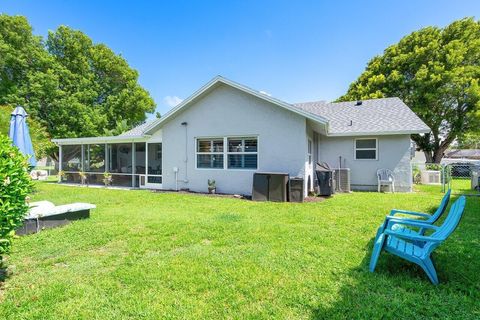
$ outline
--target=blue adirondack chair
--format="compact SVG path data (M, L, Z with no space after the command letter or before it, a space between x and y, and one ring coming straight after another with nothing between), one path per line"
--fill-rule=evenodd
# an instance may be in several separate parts
M438 277L431 257L431 253L448 238L458 225L465 209L466 200L465 196L461 196L451 207L447 217L440 227L416 221L407 221L404 219L391 219L388 224L384 232L375 241L369 268L370 272L374 272L378 259L382 249L420 266L426 273L428 277L433 284L438 284ZM421 228L435 230L430 236L420 235L416 232L407 233L410 228L402 229L401 233L396 231L396 225L405 225L411 227Z
M385 217L385 220L382 225L378 228L375 240L384 232L387 227L390 220L395 219L401 219L402 221L419 222L430 224L434 224L443 214L445 212L449 202L451 193L451 188L445 194L439 206L435 212L431 215L427 213L416 212L404 210L393 209L388 216ZM397 223L397 232L405 231L410 234L410 230L405 230L406 226L399 226ZM414 216L421 219L411 219L407 217L401 216L396 215L399 214ZM423 235L427 229L423 228L419 228L418 233L419 235Z

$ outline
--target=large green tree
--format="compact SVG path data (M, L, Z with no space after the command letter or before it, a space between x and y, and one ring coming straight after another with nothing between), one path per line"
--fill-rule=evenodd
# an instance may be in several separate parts
M431 129L431 133L422 135L413 135L412 138L420 149L424 151L428 162L439 163L445 151L454 140L470 132L479 131L480 119L480 23L471 18L467 18L452 23L444 28L428 27L412 33L400 40L400 42L387 48L382 55L374 57L368 64L365 70L356 81L351 84L347 93L338 100L343 101L387 97L400 97Z
M95 44L86 34L62 25L55 31L50 31L46 41L32 34L32 29L25 17L0 15L0 105L14 106L18 104L22 105L36 122L43 126L52 138L63 138L102 135L109 132L115 132L120 123L130 128L144 121L147 113L152 113L155 109L155 104L148 92L138 84L138 72L130 67L124 58L116 54L104 44ZM48 153L55 157L54 148Z

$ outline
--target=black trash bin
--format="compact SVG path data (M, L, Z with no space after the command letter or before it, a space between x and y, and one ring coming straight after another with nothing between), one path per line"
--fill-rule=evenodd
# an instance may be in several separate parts
M289 201L292 202L304 202L304 179L302 178L291 178L289 184L289 190L290 188L289 195Z
M257 201L270 201L283 202L287 201L287 194L289 177L289 173L263 172L254 173L253 179L252 200Z
M328 165L329 164L324 163L320 164L321 163L317 163L316 170L316 174L318 183L319 195L324 196L331 196L334 192L333 176L333 172Z

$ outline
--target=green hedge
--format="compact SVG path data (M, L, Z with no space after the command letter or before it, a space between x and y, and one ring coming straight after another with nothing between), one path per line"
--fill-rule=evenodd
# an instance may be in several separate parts
M28 206L25 202L28 195L33 189L33 184L29 175L27 158L15 147L11 146L11 140L6 136L0 133L0 259L3 254L8 253L11 247L12 241L16 228L22 224L24 217L28 210Z

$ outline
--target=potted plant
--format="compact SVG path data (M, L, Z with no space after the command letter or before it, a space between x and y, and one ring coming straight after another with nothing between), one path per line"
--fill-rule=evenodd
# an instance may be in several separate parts
M107 187L111 186L112 182L112 175L110 173L106 172L104 172L103 177L103 181L105 185L105 187Z
M87 180L87 176L85 172L81 171L80 170L79 174L81 181L81 185L85 185Z
M208 183L208 190L209 194L215 194L216 192L216 181L212 179L211 181L209 178Z
M58 182L63 182L65 179L65 172L62 170L58 172Z

